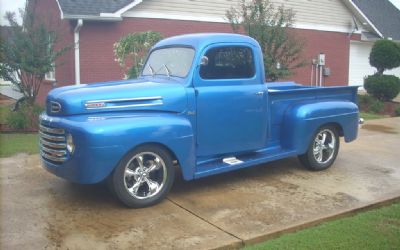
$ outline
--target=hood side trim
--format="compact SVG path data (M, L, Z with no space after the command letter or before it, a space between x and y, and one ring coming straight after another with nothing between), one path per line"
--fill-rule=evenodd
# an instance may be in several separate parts
M163 105L162 97L160 96L155 96L153 97L144 97L132 98L114 99L96 100L86 101L85 104L85 108L89 110L98 109L113 109L122 108L141 107L156 106Z

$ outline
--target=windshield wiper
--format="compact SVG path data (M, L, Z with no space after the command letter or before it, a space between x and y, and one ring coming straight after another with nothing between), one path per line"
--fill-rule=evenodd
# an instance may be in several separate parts
M168 78L169 76L170 78L170 71L166 65L167 64L163 64L163 65L166 70Z
M151 65L149 63L148 66L151 72L151 74L154 78L155 72Z

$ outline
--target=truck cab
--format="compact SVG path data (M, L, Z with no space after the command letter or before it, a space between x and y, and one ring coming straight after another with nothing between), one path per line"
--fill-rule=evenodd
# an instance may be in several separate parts
M358 111L356 103L357 87L308 87L292 82L266 83L262 52L258 43L250 37L234 34L210 34L186 35L168 38L159 42L151 49L138 79L63 87L52 90L47 97L47 108L40 118L40 141L43 166L49 171L69 181L88 184L106 181L117 197L128 207L141 207L155 204L165 197L173 183L175 169L179 167L185 180L190 180L252 166L287 157L297 156L306 167L312 170L322 170L332 166L339 150L340 136L347 142L357 139Z

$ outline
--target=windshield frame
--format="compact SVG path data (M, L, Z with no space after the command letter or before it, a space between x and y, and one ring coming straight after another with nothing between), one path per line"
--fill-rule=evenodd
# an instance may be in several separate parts
M172 75L171 73L170 77L174 77L183 78L181 79L187 78L191 71L196 58L196 50L193 46L187 45L178 44L174 45L168 45L164 46L156 47L150 50L147 56L140 73L140 77L150 77L163 76L167 76L167 74L155 74L153 75L149 74L143 75L144 69L145 71L145 66L146 66L151 54L156 51L161 49L176 48L185 48L192 49L194 52L191 64L185 76L180 76Z

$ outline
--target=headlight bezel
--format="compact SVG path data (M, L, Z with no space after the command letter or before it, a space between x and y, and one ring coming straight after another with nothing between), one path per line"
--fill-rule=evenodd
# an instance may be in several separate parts
M75 149L75 145L73 139L73 137L69 132L66 136L66 144L68 152L72 155L74 153Z

